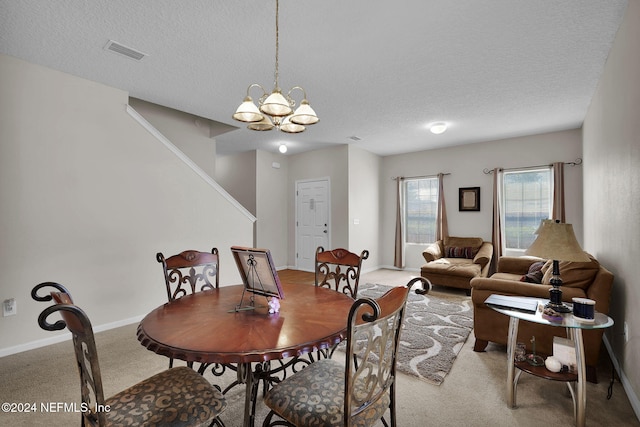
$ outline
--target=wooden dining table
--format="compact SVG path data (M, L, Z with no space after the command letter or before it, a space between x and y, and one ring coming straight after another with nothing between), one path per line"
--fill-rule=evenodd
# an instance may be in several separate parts
M277 369L271 366L271 362L301 356L319 350L328 349L346 338L348 313L354 301L351 297L333 290L312 285L284 282L282 286L284 297L280 302L280 312L272 314L268 313L267 298L259 295L247 295L243 285L224 286L217 289L198 292L167 303L150 312L140 323L137 330L138 341L148 349L158 354L192 363L198 362L207 366L213 364L233 367L237 372L237 382L246 386L244 426L254 426L255 408L259 381L267 379L277 370L282 370L283 363L279 363ZM253 298L253 308L239 307L241 300L246 302L248 298Z

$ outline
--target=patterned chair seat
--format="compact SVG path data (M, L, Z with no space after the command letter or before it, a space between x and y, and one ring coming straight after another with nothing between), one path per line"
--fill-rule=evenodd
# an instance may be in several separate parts
M106 421L108 426L191 426L208 426L215 417L225 409L227 404L221 392L211 386L206 379L188 367L177 367L157 374L105 400L105 404L110 408L106 415Z
M269 391L265 397L265 403L272 408L285 420L298 427L315 426L344 426L344 403L345 369L344 365L332 359L322 359L306 367L287 380ZM388 392L379 401L367 408L353 419L353 425L361 427L371 426L381 418L390 405L390 398ZM362 381L356 384L355 390L366 394L363 390Z

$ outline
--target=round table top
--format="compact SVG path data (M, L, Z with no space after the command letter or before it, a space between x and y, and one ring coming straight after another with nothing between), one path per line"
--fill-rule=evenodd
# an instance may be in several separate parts
M245 292L243 305L253 296L257 308L253 310L233 311L242 299L243 285L227 286L195 293L160 306L147 315L138 326L137 336L142 345L158 354L190 362L213 363L240 363L259 362L296 356L320 349L327 348L343 340L346 336L348 314L354 300L342 293L312 285L283 283L284 298L281 302L280 313L269 314L265 297Z

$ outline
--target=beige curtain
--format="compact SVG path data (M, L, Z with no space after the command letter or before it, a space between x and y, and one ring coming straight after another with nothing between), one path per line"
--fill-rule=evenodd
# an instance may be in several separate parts
M448 236L448 223L447 219L445 202L443 186L443 182L444 174L439 172L438 177L438 199L436 233L436 240L442 240L443 238Z
M490 268L489 275L493 274L497 269L497 263L502 253L502 240L501 219L500 204L501 194L502 168L495 168L493 171L493 210L492 233L493 256Z
M558 220L562 223L565 223L565 209L564 186L564 162L556 162L552 164L553 172L553 194L552 217L551 219Z
M395 245L394 266L398 268L404 268L405 263L404 258L404 207L402 185L403 179L401 176L396 178L397 193L396 220L395 241Z

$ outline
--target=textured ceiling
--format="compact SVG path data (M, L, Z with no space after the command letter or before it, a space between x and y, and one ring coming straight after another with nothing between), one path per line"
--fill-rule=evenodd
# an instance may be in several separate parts
M0 52L127 91L132 96L239 128L215 137L219 154L252 149L275 151L279 142L287 143L290 154L335 144L353 144L380 156L580 127L627 5L627 0L588 1L580 0L408 0L398 1L344 0L280 0L280 86L284 89L297 85L303 86L321 121L302 134L290 135L275 131L254 133L230 118L253 82L272 90L275 59L275 0L0 0ZM103 49L110 39L150 55L138 62ZM428 133L427 124L438 121L449 122L450 129L440 136ZM349 136L362 138L355 143Z

